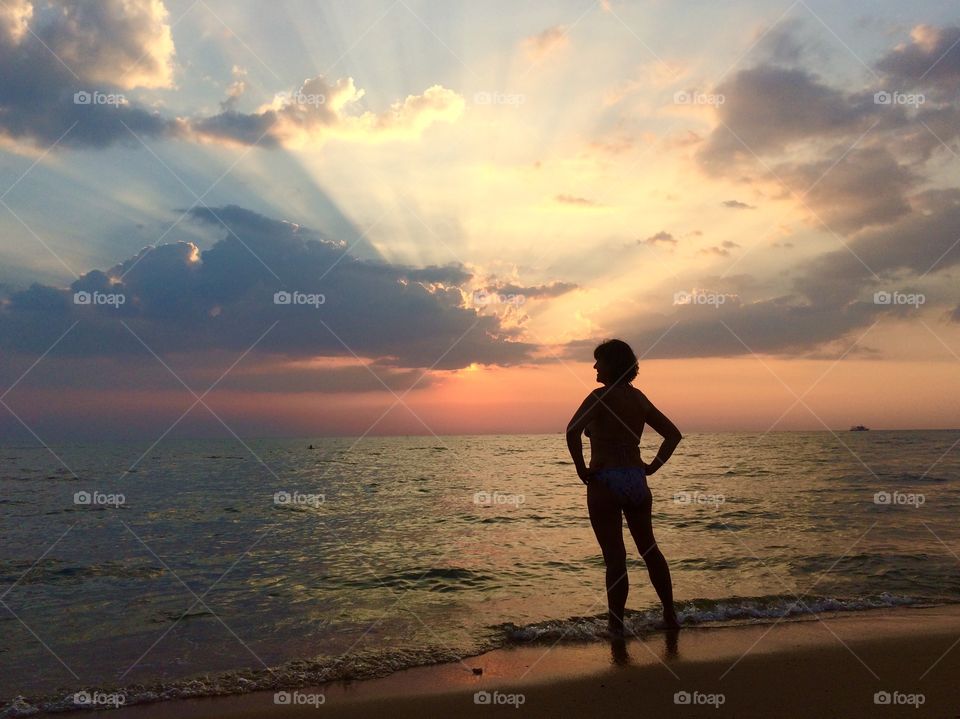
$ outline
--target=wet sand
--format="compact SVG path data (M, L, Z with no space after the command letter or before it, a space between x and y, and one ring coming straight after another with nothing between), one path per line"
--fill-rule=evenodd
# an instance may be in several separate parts
M288 693L290 704L275 704L274 692L217 698L183 700L128 707L108 714L117 719L178 719L270 717L488 717L494 715L537 717L602 716L812 717L960 716L960 606L823 615L818 619L752 625L687 628L674 637L656 632L620 645L607 643L542 645L499 650L453 663L405 670L381 679L333 684Z

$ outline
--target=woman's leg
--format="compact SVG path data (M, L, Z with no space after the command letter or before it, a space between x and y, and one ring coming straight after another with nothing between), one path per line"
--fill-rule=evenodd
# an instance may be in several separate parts
M591 482L587 490L587 502L591 523L602 552L606 567L606 587L609 615L609 625L612 632L623 634L623 616L629 589L626 561L626 553L623 538L622 515L620 506L606 488Z
M638 507L626 508L624 512L629 528L647 568L651 581L663 606L664 620L667 627L678 627L679 623L674 608L671 576L667 562L656 542L652 527L652 497Z

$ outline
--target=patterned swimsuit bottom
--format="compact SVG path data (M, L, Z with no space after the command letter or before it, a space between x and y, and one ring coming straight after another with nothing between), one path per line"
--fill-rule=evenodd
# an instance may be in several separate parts
M613 468L605 468L597 470L592 479L605 486L617 499L621 506L636 507L652 499L652 494L648 486L644 468L636 466L631 467Z

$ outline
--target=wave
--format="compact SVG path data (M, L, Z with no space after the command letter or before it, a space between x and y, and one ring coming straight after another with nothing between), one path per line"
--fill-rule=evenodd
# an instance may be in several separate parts
M0 711L0 719L33 716L40 712L64 712L89 708L76 701L77 693L120 695L124 706L190 698L237 695L255 692L301 689L335 681L373 679L410 667L452 662L462 659L464 653L440 647L362 652L345 657L293 661L268 669L250 669L186 678L149 685L137 684L124 687L84 687L75 692L39 698L19 696L10 700ZM484 652L494 647L481 647L472 653Z
M358 652L347 656L293 661L267 669L249 669L177 679L154 684L137 684L124 687L78 687L77 692L121 694L125 706L188 698L235 695L261 691L291 690L317 686L333 681L372 679L413 667L452 662L502 647L543 642L606 641L606 614L550 620L524 625L506 623L489 627L490 635L468 648L453 649L439 646ZM774 595L751 598L736 597L721 600L699 599L677 603L678 615L685 626L726 625L769 622L786 618L818 615L823 612L851 612L905 606L931 605L932 601L925 598L883 593L864 597L842 598L818 596L800 600L791 595ZM0 710L0 719L31 716L39 712L61 712L81 709L71 692L45 697L15 697ZM625 624L631 634L639 634L657 629L660 618L659 610L627 610Z
M800 599L792 595L775 595L753 598L733 598L720 600L698 599L677 603L677 612L682 624L686 626L751 623L759 623L793 617L815 616L827 612L851 612L893 607L924 605L932 600L918 597L885 593L858 598L812 597ZM602 640L608 637L606 612L594 616L569 618L522 625L507 623L498 626L507 643L514 644L545 642ZM660 628L662 613L658 610L626 610L624 624L629 633L639 634Z

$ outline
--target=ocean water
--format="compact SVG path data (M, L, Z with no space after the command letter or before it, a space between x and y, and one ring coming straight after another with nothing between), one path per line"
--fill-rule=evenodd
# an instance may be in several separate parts
M38 708L70 708L76 691L119 691L127 703L312 685L330 679L372 677L417 664L447 661L518 642L601 641L605 624L603 564L587 518L584 491L558 435L269 440L177 441L0 447L0 708L10 717ZM960 431L874 431L854 433L690 434L668 465L651 478L655 533L671 567L681 618L688 624L772 621L824 612L960 602ZM628 624L634 632L651 631L659 617L659 604L627 534L631 587ZM657 437L644 438L644 456L653 458Z

